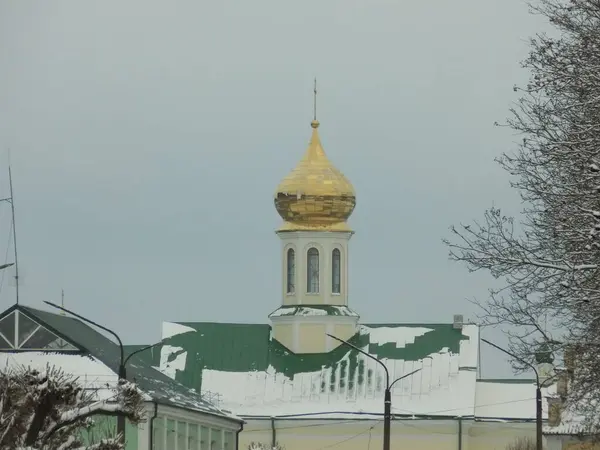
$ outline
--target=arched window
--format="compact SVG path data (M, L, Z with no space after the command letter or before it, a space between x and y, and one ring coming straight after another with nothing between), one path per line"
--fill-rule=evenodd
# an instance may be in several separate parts
M341 257L340 250L336 248L332 253L332 293L339 294L341 289Z
M319 253L317 249L313 247L308 250L307 257L307 293L319 293Z
M286 290L289 295L295 293L295 267L296 269L295 260L295 253L294 249L290 248L287 252L287 271Z

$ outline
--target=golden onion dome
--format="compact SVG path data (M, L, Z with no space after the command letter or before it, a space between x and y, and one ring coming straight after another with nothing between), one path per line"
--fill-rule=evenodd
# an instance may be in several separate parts
M311 139L307 150L304 156L297 166L283 179L277 188L274 201L277 211L285 222L279 231L321 230L326 231L351 231L346 222L354 210L356 203L355 191L351 183L328 159L323 149L318 132L319 122L315 120L310 124L313 129Z

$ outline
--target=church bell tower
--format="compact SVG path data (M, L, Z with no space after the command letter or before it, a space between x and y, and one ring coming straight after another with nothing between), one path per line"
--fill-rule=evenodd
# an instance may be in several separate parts
M297 166L282 180L277 189L274 201L276 209L284 222L277 232L281 242L282 306L270 315L274 338L295 353L324 353L332 350L340 344L325 334L331 334L345 340L356 334L359 316L348 307L348 245L353 233L346 222L355 208L356 200L354 189L349 181L328 159L323 149L318 131L319 123L316 119L316 88L315 84L315 117L311 123L312 135L306 153Z

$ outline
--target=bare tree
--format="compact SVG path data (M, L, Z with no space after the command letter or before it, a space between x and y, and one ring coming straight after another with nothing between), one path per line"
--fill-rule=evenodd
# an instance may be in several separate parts
M99 398L96 390L89 391L79 384L77 379L55 368L48 367L45 371L32 370L23 368L0 373L0 450L16 449L47 450L119 450L123 448L117 437L108 437L94 444L84 447L79 436L93 425L94 416L125 416L135 424L142 420L142 397L134 384L127 382L120 382L111 392L110 398Z
M482 220L451 228L452 236L446 241L452 259L465 263L471 271L486 270L502 282L500 288L491 290L489 300L476 302L483 308L483 323L507 325L512 352L531 362L541 345L553 352L563 350L566 345L577 345L578 371L571 384L571 400L595 402L589 395L600 397L600 379L592 374L600 369L599 323L600 315L600 167L600 0L539 0L531 10L546 17L555 28L558 38L540 33L530 40L530 53L522 65L531 72L530 82L525 87L514 87L521 97L506 124L523 137L513 153L502 155L497 161L512 177L511 185L519 192L525 207L518 219L506 216L498 209L493 208L485 212ZM515 368L525 368L515 361Z

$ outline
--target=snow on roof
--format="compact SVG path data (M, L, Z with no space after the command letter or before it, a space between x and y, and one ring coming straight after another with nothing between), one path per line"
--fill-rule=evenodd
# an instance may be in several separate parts
M408 327L404 328L388 327L368 328L363 326L360 331L363 333L369 334L369 342L373 344L382 345L389 343L395 343L397 348L402 348L408 343L414 343L415 338L421 336L433 329L420 327Z
M50 328L64 337L65 341L78 348L85 349L85 355L78 353L60 353L53 350L42 352L0 352L4 366L21 364L45 369L47 363L59 367L65 372L80 377L80 382L89 383L85 386L93 388L101 385L104 387L112 381L116 384L121 356L118 345L88 325L77 319L20 305L15 305L0 314L5 316L17 310L19 319L24 315L46 329ZM237 421L242 421L228 411L221 410L203 398L199 392L193 391L152 367L138 355L133 355L127 367L127 378L135 383L144 394L148 394L143 398L171 406L214 415ZM183 326L173 327L179 331L186 331Z
M563 399L560 409L560 423L555 426L546 426L544 429L544 434L551 435L578 435L582 436L591 435L596 435L597 433L595 424L597 419L594 417L594 413L599 409L595 406L597 403L593 397L581 399L577 402L572 399ZM553 398L557 397L556 392L553 392Z
M358 314L346 306L326 305L298 306L299 305L287 305L281 307L269 314L270 319L275 318L289 316L345 316L358 318Z
M89 356L72 354L49 353L43 352L21 352L17 353L0 353L0 370L10 369L27 368L41 370L45 370L47 366L59 368L65 373L78 378L78 382L86 389L98 389L97 393L101 398L114 395L113 389L115 388L118 378L116 374L107 366L97 359Z
M331 377L331 372L301 374L298 380L276 375L272 373L243 373L212 371L204 372L206 390L221 393L220 405L234 411L242 417L288 416L314 414L337 417L350 417L359 414L383 415L383 385L379 379L376 386L341 387L342 382L329 392L319 392L320 379ZM433 386L436 376L435 369L427 368L423 371L399 382L393 389L392 402L392 412L397 415L456 416L473 416L473 405L471 392L475 379L475 374L468 372L455 373L452 380L447 379L444 385ZM379 378L382 374L380 369L373 366Z
M192 331L196 331L192 328L178 323L170 322L163 322L162 327L162 339L166 339L176 335L181 334Z
M385 385L383 368L374 361L356 352L348 352L332 366L323 366L321 370L295 373L291 376L276 371L272 365L267 370L238 372L206 369L202 370L202 390L219 394L219 406L234 411L242 417L259 417L316 414L326 417L342 417L368 414L378 415L383 413L383 400ZM465 325L461 333L469 338L460 342L460 353L451 353L448 348L437 349L418 360L406 360L380 357L390 372L391 381L420 368L417 373L396 383L393 388L393 413L397 415L440 416L474 416L474 406L476 374L474 370L460 370L464 366L475 366L477 361L478 327L474 325ZM404 347L432 330L425 327L392 327L360 326L360 334L369 335L369 343L377 346L394 343L397 349ZM369 344L363 350L369 350Z
M577 412L574 407L566 407L561 413L561 420L559 425L555 426L545 426L543 432L548 435L573 435L586 434L585 417Z
M180 347L165 345L161 349L161 354L159 370L163 373L171 378L175 379L177 369L178 370L184 370L186 365L187 356L187 352Z

